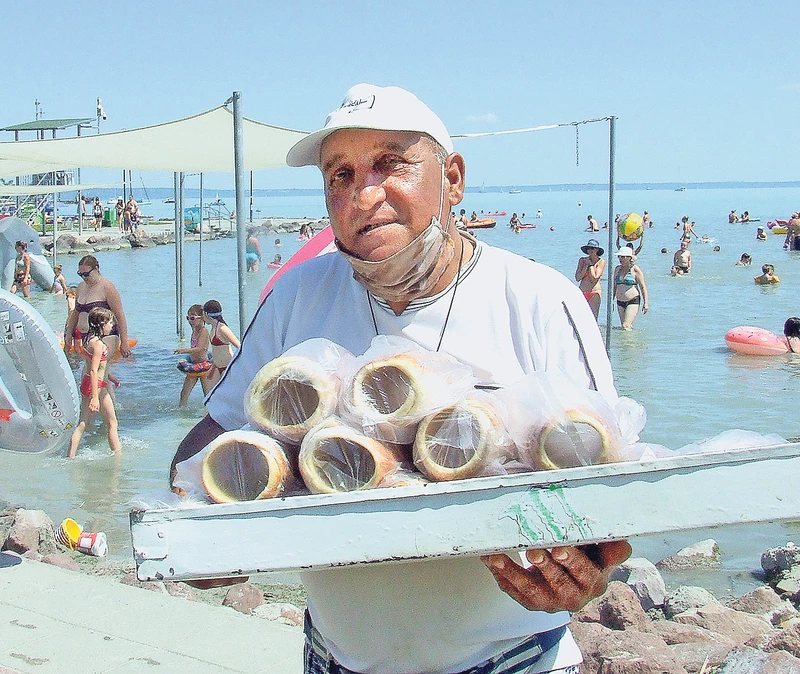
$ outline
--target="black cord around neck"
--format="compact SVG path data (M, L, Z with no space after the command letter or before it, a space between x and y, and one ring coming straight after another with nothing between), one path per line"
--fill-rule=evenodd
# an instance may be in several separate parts
M465 242L462 238L461 243L461 249L456 277L450 301L441 331L437 346L435 350L437 353L440 349L449 320L450 315L453 307L457 289L460 281L463 259ZM369 306L376 336L380 334L378 328L370 292L366 291Z

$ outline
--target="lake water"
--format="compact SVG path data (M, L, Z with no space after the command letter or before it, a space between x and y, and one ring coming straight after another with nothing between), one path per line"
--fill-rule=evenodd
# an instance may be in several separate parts
M769 234L767 242L756 242L756 224L727 224L727 212L747 210L763 224L800 208L798 188L665 191L617 191L615 212L648 210L656 226L648 231L638 263L645 272L650 295L650 313L639 317L632 332L620 331L615 309L612 324L611 358L619 391L645 405L649 419L641 439L673 448L735 428L800 437L800 416L796 413L800 378L800 355L765 358L732 355L722 338L731 326L755 324L780 333L786 316L800 315L800 254L782 251L783 236ZM87 433L77 458L23 456L0 451L0 498L46 511L55 522L66 516L108 534L112 556L131 558L126 503L137 495L153 498L166 489L168 466L178 442L204 413L199 384L186 411L176 407L183 376L175 369L176 356L174 247L161 246L151 249L98 253L103 274L112 280L121 292L132 336L138 338L133 360L114 366L123 383L116 398L123 448L121 457L110 456L102 426ZM603 192L468 193L462 206L469 212L507 210L494 230L479 230L479 239L550 265L571 278L589 233L583 231L590 213L602 224L608 217L607 195ZM722 546L726 573L703 582L719 591L747 589L762 550L800 538L800 523L729 528L725 530L643 538L634 541L635 553L657 560L698 539L713 536ZM186 245L186 306L218 298L229 325L238 326L235 240L225 239L203 243L203 283L198 286L198 243ZM713 252L713 244L692 243L693 274L675 279L668 274L680 236L674 225L685 214L697 223L696 230L715 239L722 251ZM322 217L325 213L322 197L256 197L255 206L262 217ZM35 292L30 300L57 331L63 329L66 310L63 298ZM259 273L248 275L247 312L253 315L262 287L273 272L264 263ZM301 244L294 234L281 236L283 247L274 248L274 237L261 237L265 261L279 251L286 260ZM764 262L772 263L783 282L772 287L756 286L752 281ZM513 210L539 225L515 235L506 225ZM64 257L68 282L77 283L77 257ZM159 203L142 209L154 215L172 215L172 207ZM750 269L734 266L744 250L754 257ZM690 508L691 494L674 494ZM607 248L607 231L596 235ZM605 330L605 299L600 322ZM797 488L787 475L787 490ZM541 208L542 218L531 217Z

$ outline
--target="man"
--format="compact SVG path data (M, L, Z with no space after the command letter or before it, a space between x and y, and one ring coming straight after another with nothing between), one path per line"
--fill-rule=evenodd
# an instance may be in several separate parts
M593 316L580 291L558 272L459 234L448 215L463 198L465 166L440 119L413 95L403 89L362 84L352 88L321 129L298 142L286 155L289 166L317 165L323 174L327 209L339 252L310 260L284 274L262 303L224 377L207 399L208 415L185 437L172 465L197 452L221 431L243 426L243 394L258 369L288 348L312 337L325 337L360 355L376 334L402 335L433 351L441 349L470 366L485 385L509 385L528 372L557 368L582 386L599 390L612 403L616 398L610 366ZM305 672L400 674L447 672L576 672L581 655L565 626L572 611L604 591L610 568L631 554L627 542L601 544L596 563L580 548L529 551L522 565L503 554L302 572L301 577L308 594Z
M687 274L691 272L692 264L691 253L689 249L689 239L682 239L680 245L680 249L674 253L673 266L671 270L671 275L674 276Z
M783 247L785 249L796 251L800 251L800 213L794 212L791 218L787 224L787 232Z
M599 231L599 227L598 223L591 214L587 216L587 220L589 223L585 231L590 231L595 232Z

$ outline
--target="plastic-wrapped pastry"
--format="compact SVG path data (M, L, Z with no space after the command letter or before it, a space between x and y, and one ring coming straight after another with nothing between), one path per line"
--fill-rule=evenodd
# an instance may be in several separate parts
M251 423L277 438L293 444L299 444L308 431L333 413L336 408L340 386L338 369L353 358L352 354L327 339L312 339L297 345L261 368L254 378L245 396L245 411Z
M202 484L210 497L218 503L271 498L282 494L291 476L288 459L277 441L259 432L243 430L227 431L214 439L204 450L201 467Z
M503 424L495 409L483 399L470 397L426 417L420 422L413 449L414 466L432 481L445 481L469 478L486 474L490 464L499 462L503 446L507 445Z
M539 469L547 470L613 462L621 460L612 442L611 433L602 416L579 409L567 409L564 416L552 419L543 426L538 436L538 450L534 459L535 466Z
M469 393L475 381L470 368L444 354L427 351L410 340L395 336L377 336L365 353L354 361L352 371L345 374L341 408L342 415L370 435L393 443L408 444L413 442L418 422L427 414L452 404Z
M308 433L302 443L299 458L300 472L304 482L312 493L335 493L380 487L386 478L402 469L404 457L400 447L385 444L345 425L335 418L330 418Z

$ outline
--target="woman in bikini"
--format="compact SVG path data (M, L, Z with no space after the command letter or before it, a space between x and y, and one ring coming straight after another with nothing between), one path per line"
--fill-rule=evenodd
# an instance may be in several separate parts
M212 368L207 376L209 389L213 387L221 378L232 358L233 352L232 347L239 348L240 343L223 318L221 304L215 300L209 300L203 306L204 317L205 323L209 325L210 339L212 354Z
M579 259L574 279L579 283L579 287L590 306L596 319L600 310L602 288L601 281L606 262L602 257L604 250L596 239L589 239L586 245L581 247L581 251L587 256Z
M87 255L80 259L78 266L78 275L83 279L78 286L76 302L76 311L71 314L68 320L65 333L65 349L68 353L75 342L79 343L82 335L86 334L89 328L88 317L91 310L98 307L110 310L114 314L115 323L109 335L102 339L109 346L111 360L118 352L124 357L130 356L131 351L128 345L127 323L120 296L113 283L101 275L99 263L93 255Z
M646 313L649 309L648 294L644 273L635 263L635 256L631 247L625 246L620 249L617 254L620 264L614 269L615 298L623 330L631 330L635 319L641 307L642 313Z
M209 332L205 325L202 305L196 304L190 307L186 317L192 329L189 348L181 348L173 350L175 354L188 355L190 364L208 368L208 353L210 341ZM182 368L181 363L187 362L182 360L178 367L179 370L186 372L186 375L179 399L179 407L187 407L189 396L199 378L204 395L210 391L211 387L208 377L208 373L202 374L192 371Z
M15 260L13 285L10 288L10 292L15 294L18 288L22 288L24 298L29 298L32 279L30 273L30 255L28 252L28 245L26 241L19 240L15 244L15 248L17 255Z
M109 394L107 371L109 348L103 340L109 335L114 325L114 315L110 310L103 308L94 308L89 312L87 333L83 335L81 342L84 356L84 366L80 387L81 397L81 407L80 418L71 438L68 458L74 458L79 444L89 422L95 413L100 412L107 426L108 440L111 450L116 454L122 452L118 432L118 424L115 412L113 396Z

